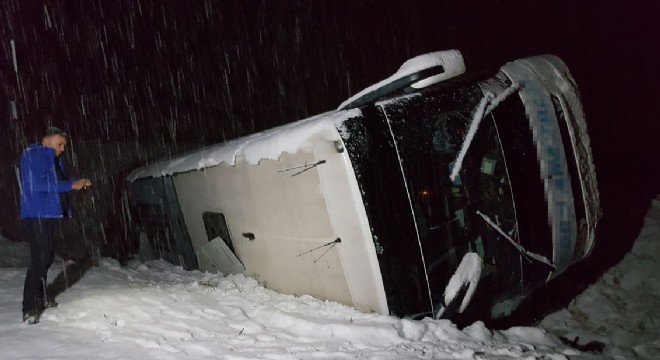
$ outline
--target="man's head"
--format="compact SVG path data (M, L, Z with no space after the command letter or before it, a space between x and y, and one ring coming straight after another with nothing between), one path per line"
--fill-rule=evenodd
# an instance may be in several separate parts
M60 156L64 151L67 143L67 139L68 135L62 130L56 127L48 127L46 133L42 139L42 145L50 148L54 149L56 156Z

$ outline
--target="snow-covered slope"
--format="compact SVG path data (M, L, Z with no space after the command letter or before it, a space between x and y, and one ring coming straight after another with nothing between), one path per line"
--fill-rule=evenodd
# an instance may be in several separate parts
M565 359L565 355L578 353L564 345L555 337L538 328L514 328L504 331L490 331L479 322L461 331L448 320L433 320L413 321L375 314L366 314L336 303L320 301L308 296L297 297L279 294L261 287L255 280L241 275L223 276L194 271L188 272L162 261L120 268L114 261L106 260L97 268L90 269L80 281L57 298L61 306L44 312L39 325L25 325L20 322L20 306L24 269L0 269L0 347L3 359L182 359L220 358L225 359L338 359L362 358L383 359L421 359L530 358Z
M633 358L660 359L660 197L654 200L645 220L643 228L632 249L619 264L608 271L594 284L573 300L567 308L546 317L540 325L552 332L567 339L583 345L596 341L607 344L604 353L614 358Z
M25 268L0 268L0 359L196 359L211 358L234 359L342 359L362 358L381 359L547 359L588 358L599 359L660 358L660 278L657 272L660 260L660 197L647 215L645 226L631 253L578 298L568 309L548 316L539 327L517 327L502 331L488 330L480 321L460 331L451 321L429 319L414 321L375 314L366 314L336 303L324 302L308 296L297 297L279 294L262 287L253 279L240 275L226 276L184 270L162 261L143 264L133 263L123 269L113 260L104 260L100 267L90 269L81 280L59 296L60 307L45 312L39 325L25 325L20 322L20 305ZM560 341L559 335L581 346L597 340L605 345L603 352L582 353ZM54 278L62 268L56 264L49 277ZM600 343L591 343L590 348L597 349Z

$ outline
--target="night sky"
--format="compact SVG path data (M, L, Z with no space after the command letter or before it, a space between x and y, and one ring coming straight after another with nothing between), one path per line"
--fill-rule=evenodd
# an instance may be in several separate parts
M660 192L660 86L659 55L660 7L656 1L500 1L291 1L95 0L59 1L1 0L0 17L0 126L6 137L0 144L0 172L5 184L15 180L12 167L24 145L34 141L48 123L67 129L75 140L98 140L109 143L137 142L143 146L171 147L174 151L215 143L333 109L350 95L392 74L407 59L426 52L455 48L462 51L469 71L498 66L516 58L546 53L560 55L573 73L583 98L601 190L609 215ZM15 201L15 195L2 191L3 200Z

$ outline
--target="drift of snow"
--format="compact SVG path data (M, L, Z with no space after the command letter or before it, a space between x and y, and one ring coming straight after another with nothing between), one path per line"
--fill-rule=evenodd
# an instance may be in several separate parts
M309 140L317 136L330 141L337 141L341 139L337 128L347 119L362 115L359 109L337 112L330 112L305 119L240 138L224 143L218 144L169 160L163 160L135 170L128 175L128 180L132 181L147 177L156 177L194 170L198 170L223 163L234 165L237 157L242 156L249 164L255 164L264 159L277 160L284 153L294 153L301 149Z
M444 80L449 79L464 73L466 70L462 55L459 50L446 50L420 55L404 62L397 72L391 76L383 80L364 89L343 102L337 109L343 109L344 107L367 94L407 76L437 66L443 66L445 71L442 73L417 82L411 86L417 88L422 88Z
M253 279L242 275L225 276L184 270L163 261L154 261L144 264L132 263L122 269L114 260L104 260L99 267L89 269L80 280L57 297L59 307L46 310L37 325L26 325L20 322L20 304L25 268L0 269L0 347L4 359L16 359L96 359L351 359L360 358L383 359L419 359L532 358L563 359L578 352L562 344L559 339L538 328L514 328L503 331L491 331L479 322L461 330L448 320L427 319L415 321L376 314L367 314L337 303L318 300L309 296L282 295L264 288ZM58 274L52 270L49 279Z
M462 288L464 284L469 284L467 291L458 311L458 312L462 313L466 308L470 302L478 284L482 268L482 261L478 254L469 252L464 255L464 256L456 271L449 281L444 293L444 303L448 305L452 302Z
M600 279L572 301L567 308L546 317L539 325L560 336L583 345L595 342L601 342L606 344L604 355L611 358L628 359L632 358L653 359L660 359L660 278L657 273L660 268L660 196L654 200L645 220L644 225L632 249L621 262L604 274Z
M340 304L315 299L309 296L282 295L264 288L254 280L243 275L223 275L188 271L160 260L141 264L134 262L123 268L113 260L104 260L99 267L89 269L81 279L57 297L60 306L46 311L37 325L25 325L20 322L21 299L25 268L0 268L0 346L3 358L12 359L143 359L350 359L361 358L384 359L564 359L571 358L626 359L631 358L660 359L660 306L660 279L657 274L660 261L660 197L647 215L644 227L631 252L622 261L582 294L566 309L546 317L539 327L516 327L501 331L490 330L479 321L461 330L449 321L427 319L415 321L376 314L366 314ZM605 344L603 352L583 353L564 344L557 336L579 345L588 345L592 341L600 341ZM56 277L62 266L53 266L48 279Z

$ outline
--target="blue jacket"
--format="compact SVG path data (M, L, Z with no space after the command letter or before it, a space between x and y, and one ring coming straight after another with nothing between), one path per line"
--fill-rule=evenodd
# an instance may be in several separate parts
M21 205L20 216L21 219L30 218L59 218L63 217L63 211L60 198L60 193L71 191L73 183L75 179L64 181L58 181L55 165L63 169L61 158L55 158L55 150L38 144L32 144L25 149L20 158ZM66 209L66 211L70 214L70 209Z

